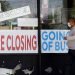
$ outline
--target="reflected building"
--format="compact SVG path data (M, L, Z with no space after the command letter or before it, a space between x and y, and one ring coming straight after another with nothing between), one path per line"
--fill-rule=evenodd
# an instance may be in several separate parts
M41 21L41 24L42 24L42 28L46 29L47 28L47 29L68 29L68 27L67 27L67 22L68 22L68 20L70 17L74 17L75 14L74 10L75 11L75 0L47 0L47 2L46 1L44 2L44 0L41 0L41 3L40 6L41 6L41 10L40 10L42 15L41 15L41 20L43 20L43 21ZM46 9L45 9L45 5L43 3L46 3ZM47 12L47 14L46 15L44 15L45 12ZM43 5L44 7L42 8ZM45 16L47 17L45 18ZM48 11L48 12L47 11ZM43 23L42 23L43 22Z

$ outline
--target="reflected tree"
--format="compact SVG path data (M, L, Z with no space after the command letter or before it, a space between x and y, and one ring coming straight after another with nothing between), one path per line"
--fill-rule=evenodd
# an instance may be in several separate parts
M0 1L1 5L1 7L2 11L6 11L10 9L11 8L9 2L7 1Z

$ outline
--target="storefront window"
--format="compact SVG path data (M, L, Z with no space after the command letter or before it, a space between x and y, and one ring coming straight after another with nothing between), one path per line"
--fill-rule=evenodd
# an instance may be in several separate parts
M3 15L3 17L0 17L1 18L0 23L0 24L2 27L2 29L4 25L7 29L10 28L6 26L11 26L12 23L13 27L19 25L17 23L17 19L20 18L37 18L37 0L1 0L0 3L0 13L1 11L0 15ZM1 30L1 26L0 28ZM27 12L28 12L28 13L27 14ZM26 13L26 14L25 15L25 13ZM5 28L4 27L4 29L5 29Z
M65 5L64 0L48 0L44 1L46 0L41 0L41 16L40 14L41 20L42 28L51 29L66 29L67 27L68 26L62 24L67 24L65 22L67 17L66 12L66 10L68 9L64 8L64 3Z

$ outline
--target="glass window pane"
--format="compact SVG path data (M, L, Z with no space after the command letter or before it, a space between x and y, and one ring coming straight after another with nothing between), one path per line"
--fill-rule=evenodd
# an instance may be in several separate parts
M0 14L3 15L4 18L3 18L3 20L0 20L0 25L6 26L7 25L7 26L10 26L12 24L17 26L17 20L18 18L37 18L37 0L0 0L0 12L2 12ZM30 12L30 14L25 14L26 12ZM26 6L28 6L28 8L25 8ZM4 12L4 14L1 14L2 13ZM25 11L25 13L22 12ZM8 15L10 18L8 18ZM17 13L17 15L15 15ZM21 13L23 13L22 15ZM19 15L18 17L17 15ZM13 17L14 14L14 17ZM21 11L21 10L23 10ZM30 9L30 10L29 9ZM10 12L9 11L10 11ZM14 11L14 12L13 12ZM6 12L7 12L7 13ZM5 15L6 14L6 15ZM24 15L23 14L24 14ZM2 17L1 17L2 18ZM4 19L5 18L5 19Z

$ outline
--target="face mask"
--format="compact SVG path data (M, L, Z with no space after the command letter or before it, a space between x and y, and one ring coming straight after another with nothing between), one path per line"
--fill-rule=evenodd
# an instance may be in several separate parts
M68 22L68 27L72 28L71 27L71 24L69 23Z

